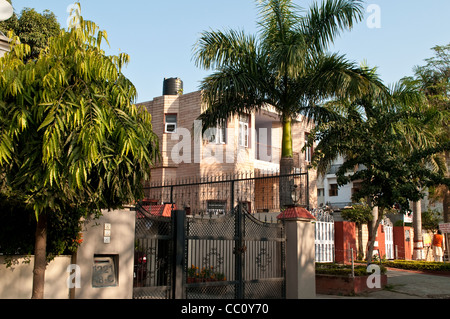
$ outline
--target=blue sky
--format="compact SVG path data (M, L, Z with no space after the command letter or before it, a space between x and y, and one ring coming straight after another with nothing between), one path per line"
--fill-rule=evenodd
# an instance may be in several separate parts
M123 51L130 55L131 61L124 72L138 89L138 102L148 101L162 94L162 85L164 77L180 77L184 83L184 91L188 93L198 90L199 83L209 72L197 68L192 59L192 49L202 31L230 28L243 30L252 34L257 32L256 20L257 16L256 2L252 0L174 0L170 1L140 0L119 1L115 0L81 0L82 14L85 19L93 20L102 29L107 31L110 46L107 50L108 54L116 54ZM450 9L450 0L365 0L365 7L376 5L380 10L381 28L370 28L367 23L375 12L366 12L366 19L357 25L352 31L343 33L330 50L346 55L349 59L357 62L366 61L371 66L377 66L382 79L387 84L394 83L404 76L411 75L414 66L424 64L424 60L432 55L432 46L450 44L450 20L448 16ZM25 7L35 8L39 12L48 9L55 13L62 27L66 27L69 14L66 9L76 1L64 0L13 0L13 5L18 14ZM312 0L293 0L297 4L307 9Z

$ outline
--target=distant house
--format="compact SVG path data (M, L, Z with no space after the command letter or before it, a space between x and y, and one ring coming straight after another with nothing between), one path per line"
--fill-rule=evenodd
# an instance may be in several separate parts
M339 168L343 163L343 158L339 157L339 158L335 160L328 170L324 176L319 176L317 183L317 200L319 206L323 206L327 205L333 208L341 209L352 204L352 195L359 190L360 185L357 181L348 183L348 184L342 186L338 186L337 180L336 173Z
M354 181L344 185L338 186L337 181L336 172L343 163L343 158L339 156L332 164L324 176L318 176L317 183L317 202L318 206L328 206L335 209L341 209L347 206L352 206L352 195L362 187L360 181ZM426 191L425 192L425 196L421 201L421 212L425 211L429 209L436 210L440 212L443 212L442 203L431 202ZM401 215L394 217L390 216L393 221L397 220L402 217ZM356 169L364 169L363 165Z
M158 184L174 181L197 179L220 175L234 176L238 174L272 174L278 172L281 153L282 126L278 115L270 105L260 111L249 114L241 114L228 119L202 133L202 123L196 119L206 110L206 106L202 101L202 91L182 94L182 83L180 79L172 78L164 81L163 95L147 102L142 103L152 116L153 131L159 138L162 161L151 171L151 182ZM298 118L293 124L293 148L295 153L294 160L297 171L305 169L311 157L312 149L301 152L313 124L305 122L302 118ZM224 199L214 198L213 194L206 199L208 205L205 210L228 210ZM316 175L314 171L309 178L310 192L312 205L316 207ZM246 200L253 210L257 209L254 196ZM273 192L278 191L274 185ZM158 200L153 197L149 200Z

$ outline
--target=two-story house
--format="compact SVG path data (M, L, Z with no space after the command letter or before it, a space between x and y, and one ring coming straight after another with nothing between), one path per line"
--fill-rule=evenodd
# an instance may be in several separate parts
M241 176L255 176L276 174L279 170L282 130L281 123L277 113L269 105L262 111L231 117L202 133L202 124L198 119L207 107L202 101L202 91L182 94L183 83L178 77L164 80L163 95L143 104L152 116L153 130L160 140L161 162L151 171L151 185L158 185L179 183L192 184L192 181L211 180L219 175L234 178ZM212 189L213 185L198 185L194 191L191 187L184 196L182 205L192 208L201 201L205 203L202 211L228 211L233 204L229 203L230 194L222 193ZM264 210L269 211L276 206L278 188L277 181L270 182L271 185L262 185L262 181L253 181L245 186L250 189L246 198L236 199L246 203L252 212ZM312 150L302 152L307 136L313 125L299 118L293 125L293 147L295 154L294 162L296 169L305 172ZM310 206L317 207L316 172L309 172L309 186ZM158 202L168 201L158 198L149 198ZM264 198L257 198L264 192ZM266 192L260 191L262 186ZM269 188L272 195L267 194ZM181 192L181 186L176 190Z

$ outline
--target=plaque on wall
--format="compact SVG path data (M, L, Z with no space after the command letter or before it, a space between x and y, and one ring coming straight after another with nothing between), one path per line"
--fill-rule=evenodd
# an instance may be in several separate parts
M93 272L92 277L92 286L95 288L113 287L118 285L117 266L116 268L117 262L117 255L115 256L94 256Z

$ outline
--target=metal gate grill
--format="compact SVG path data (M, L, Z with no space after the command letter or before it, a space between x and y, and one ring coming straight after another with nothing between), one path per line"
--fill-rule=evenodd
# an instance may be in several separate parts
M213 299L217 298L240 299L285 299L285 272L284 257L285 241L283 224L264 223L254 218L239 205L231 213L206 218L194 217L188 218L187 224L186 247L186 299Z
M172 296L172 266L173 246L173 227L171 218L152 216L149 211L138 205L136 215L135 248L133 295L133 299L170 299Z

